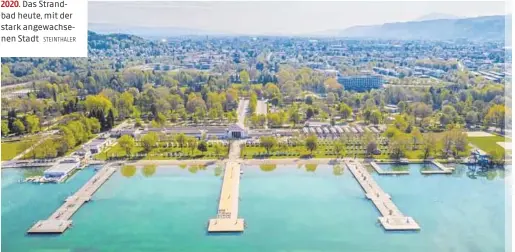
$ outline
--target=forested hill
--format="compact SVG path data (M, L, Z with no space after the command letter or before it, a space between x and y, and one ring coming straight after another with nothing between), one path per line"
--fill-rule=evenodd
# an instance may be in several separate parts
M89 48L96 49L109 49L117 47L125 48L133 46L140 46L144 45L149 44L149 42L140 37L132 35L122 34L99 34L88 30L88 44Z
M121 69L131 64L142 64L141 59L148 56L153 56L164 55L169 52L169 47L163 43L147 40L137 36L124 34L113 34L103 35L88 31L88 58L1 58L2 66L2 80L1 85L5 86L20 83L46 79L64 75L72 73L77 74L85 74L90 69L102 70L103 69ZM111 60L102 60L107 58Z
M386 23L381 25L363 26L354 26L341 31L339 35L345 37L383 39L400 39L411 40L415 39L428 40L452 40L457 39L480 40L504 40L505 36L505 22L511 23L511 15L506 16L502 15L500 16L489 16L472 18L458 19L446 19L392 23Z

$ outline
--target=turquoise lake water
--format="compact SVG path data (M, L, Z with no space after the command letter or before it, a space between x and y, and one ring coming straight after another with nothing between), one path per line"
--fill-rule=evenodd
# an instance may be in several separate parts
M348 170L342 171L325 164L307 167L289 166L245 167L240 186L240 217L245 219L247 227L243 234L210 235L206 233L207 220L216 215L221 182L220 169L212 166L202 170L174 167L159 167L152 176L145 176L140 168L130 179L118 172L94 195L93 201L84 205L73 217L73 227L62 235L29 236L24 233L38 220L47 218L65 199L83 185L96 172L91 168L80 171L65 183L40 185L19 183L26 170L2 169L2 251L233 251L251 252L294 251L419 251L426 252L443 251L462 252L505 251L505 172L497 171L493 174L479 174L468 171L466 167L459 165L453 175L423 176L419 174L420 164L409 165L411 174L406 176L374 176L379 184L404 214L412 216L422 227L421 232L387 233L377 223L378 211L365 197L360 187ZM387 170L393 167L383 166Z

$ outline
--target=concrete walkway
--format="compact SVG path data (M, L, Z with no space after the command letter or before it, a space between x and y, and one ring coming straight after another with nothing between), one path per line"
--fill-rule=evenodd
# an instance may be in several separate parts
M56 210L48 219L39 221L27 231L30 233L63 233L72 223L71 219L72 215L76 213L83 204L89 201L95 192L116 172L117 168L113 167L110 165L106 165L100 170L80 189L72 196L68 197L63 205Z
M412 217L404 216L392 201L390 196L383 191L366 170L361 163L354 161L346 160L345 164L365 192L367 198L371 200L381 214L383 216L378 219L386 231L418 230L421 228Z
M238 219L239 201L239 189L241 170L240 165L241 161L239 157L241 149L240 146L243 143L240 141L235 141L231 143L229 155L229 159L225 167L224 174L220 196L218 210L216 218L209 220L208 228L208 232L240 232L244 231L245 224L244 223L244 219Z

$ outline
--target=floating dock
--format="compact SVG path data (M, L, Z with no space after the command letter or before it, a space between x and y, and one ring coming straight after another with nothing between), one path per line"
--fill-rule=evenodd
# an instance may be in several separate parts
M432 162L431 160L431 164L435 165L440 170L423 170L422 169L421 174L429 175L434 174L452 174L453 170L452 168L448 168L446 167L442 164L438 162L433 160Z
M89 201L94 193L116 172L116 168L108 165L101 169L81 188L72 196L68 197L63 205L56 210L48 219L39 221L27 231L29 234L38 233L63 233L72 224L71 217L83 204Z
M370 162L370 164L375 170L379 175L408 175L410 174L409 171L385 171L375 162Z
M372 201L382 216L378 218L384 229L388 231L420 230L420 226L412 217L404 216L392 201L390 196L383 191L366 170L360 162L354 162L346 161L345 164L365 192L368 199Z
M239 162L228 161L226 165L224 175L220 197L217 217L209 220L208 228L208 232L244 232L244 219L238 219L239 195L240 172L241 170Z

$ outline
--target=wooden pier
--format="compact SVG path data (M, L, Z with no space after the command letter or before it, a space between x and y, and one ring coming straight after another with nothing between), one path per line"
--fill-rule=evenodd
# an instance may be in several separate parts
M421 174L429 175L434 174L452 174L453 170L453 168L448 168L446 167L442 164L434 160L430 162L440 170L423 170L422 169Z
M63 205L56 210L48 219L39 221L27 231L29 234L38 233L63 233L72 224L71 217L85 203L89 201L94 193L115 173L117 169L108 165L101 169L81 188L72 196L68 197Z
M408 175L410 174L409 171L385 171L375 162L370 162L370 164L375 170L379 175Z
M346 161L345 164L365 192L368 199L372 201L382 216L378 218L384 229L388 231L415 230L420 230L420 227L412 217L404 216L392 201L390 196L383 191L366 170L361 163L354 161Z
M238 219L239 195L240 171L241 171L240 164L234 161L230 161L226 164L220 197L217 217L209 220L208 228L208 232L244 232L244 219Z

